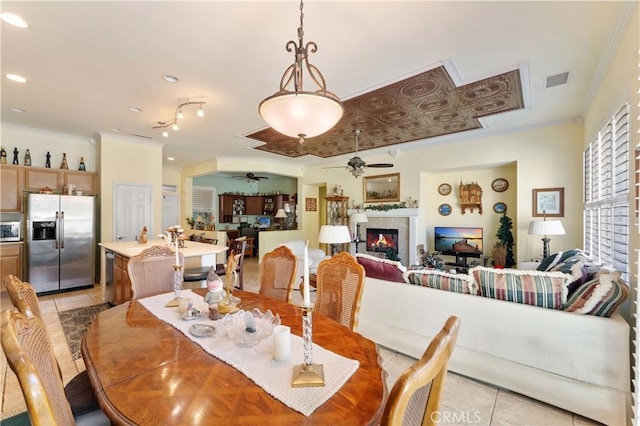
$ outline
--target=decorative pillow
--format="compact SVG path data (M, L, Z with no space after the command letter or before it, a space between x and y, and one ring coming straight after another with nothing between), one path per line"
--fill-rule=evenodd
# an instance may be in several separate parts
M577 288L570 297L565 307L565 311L580 314L588 314L598 316L609 317L628 296L628 287L626 283L619 279L620 272L609 273L608 271L603 271L597 275L597 277L585 283Z
M563 263L571 259L575 259L582 260L586 262L591 260L590 258L583 250L576 248L577 249L573 249L563 252L558 262L559 263Z
M544 259L543 260L537 268L538 271L547 271L553 267L559 262L563 252L560 251L549 256Z
M468 294L477 295L478 291L477 285L473 278L469 275L463 274L453 274L443 271L433 269L429 270L416 270L408 272L408 279L409 283L426 287L448 291Z
M486 297L552 309L562 309L567 299L567 286L571 279L569 275L559 272L548 272L521 270L497 269L482 267L474 267L469 272L479 284L481 295Z
M407 270L400 262L379 258L365 254L357 253L356 256L357 261L364 267L366 276L369 277L395 282L408 282L406 276Z
M556 271L571 275L572 278L568 285L568 295L570 296L576 288L583 284L587 281L588 275L587 269L583 261L578 258L572 258L564 262L559 263L549 271Z

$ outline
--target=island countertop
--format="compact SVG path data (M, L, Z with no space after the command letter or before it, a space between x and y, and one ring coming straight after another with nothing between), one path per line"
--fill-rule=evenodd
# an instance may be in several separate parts
M145 244L141 244L136 241L104 242L98 243L102 248L128 258L139 254L145 249L149 248L154 245L166 245L166 241L161 239L151 240ZM179 252L186 258L191 257L201 257L207 255L215 255L224 252L228 250L228 246L207 244L193 241L185 241L185 248L179 248Z

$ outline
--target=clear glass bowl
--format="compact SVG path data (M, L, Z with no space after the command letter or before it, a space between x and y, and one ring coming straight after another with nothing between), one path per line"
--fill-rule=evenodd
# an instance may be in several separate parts
M227 337L233 341L238 347L250 347L256 345L263 339L271 335L273 331L274 326L281 324L281 320L278 314L274 315L269 309L264 314L256 308L250 312L242 310L232 314L227 314L221 321L226 333Z

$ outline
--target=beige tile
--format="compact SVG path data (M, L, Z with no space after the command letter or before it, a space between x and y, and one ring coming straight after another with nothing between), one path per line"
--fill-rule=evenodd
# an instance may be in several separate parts
M59 312L70 310L93 305L95 304L93 300L84 292L80 293L72 292L70 293L65 293L58 295L55 299L55 303Z
M393 387L393 385L403 372L416 362L416 359L415 359L399 353L391 358L389 362L383 365L384 369L387 373L386 383L389 390Z
M442 404L435 418L439 424L449 426L458 426L481 425L487 425L489 424L483 421L478 413L473 411L469 412L470 411L461 412L453 409Z
M444 388L442 398L442 404L461 414L463 419L477 419L480 423L490 424L498 392L496 388L476 382L463 376L454 373L448 372L444 384Z
M491 425L503 425L516 426L521 425L525 426L532 425L542 426L561 425L573 425L573 415L563 410L519 395L502 390L499 390Z

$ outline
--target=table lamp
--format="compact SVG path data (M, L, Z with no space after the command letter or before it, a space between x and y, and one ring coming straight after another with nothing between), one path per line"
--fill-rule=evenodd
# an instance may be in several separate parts
M284 209L280 208L282 209L278 209L274 217L279 222L280 226L281 230L282 228L282 223L284 218L285 220L288 216Z
M347 243L352 241L351 236L349 232L348 226L344 225L321 225L318 241L322 243L330 244L332 256L336 254L338 245L342 243Z
M356 225L356 234L354 240L351 242L355 243L355 253L358 253L358 244L363 241L360 237L360 224L363 223L367 223L368 221L366 214L362 213L356 213L351 216L351 221L355 223Z
M543 240L543 259L547 258L550 254L549 245L550 239L546 236L551 235L564 235L565 231L562 224L560 220L546 220L546 216L542 221L531 221L528 233L532 235L543 235L542 242Z

